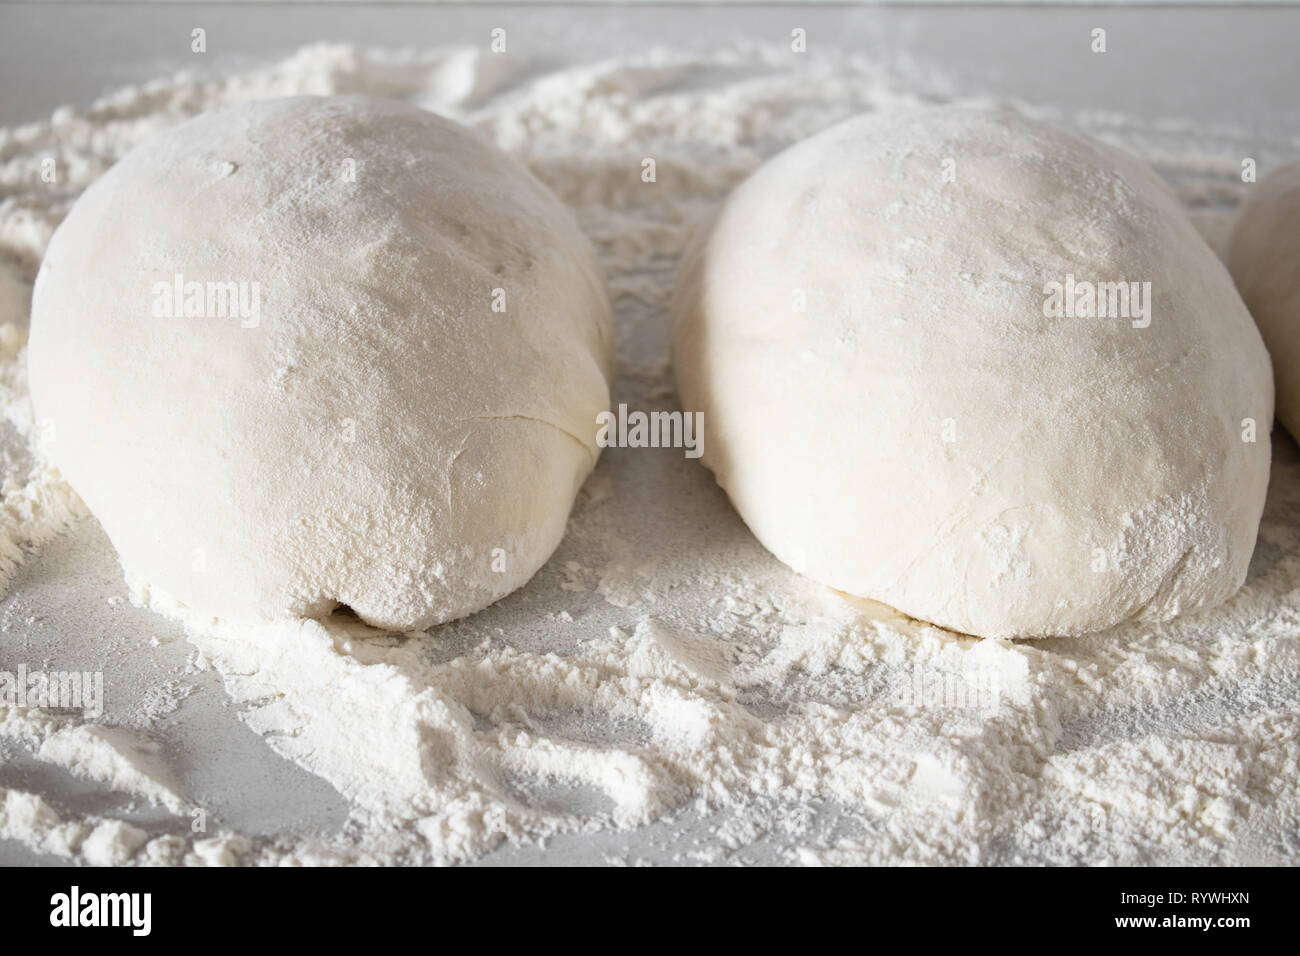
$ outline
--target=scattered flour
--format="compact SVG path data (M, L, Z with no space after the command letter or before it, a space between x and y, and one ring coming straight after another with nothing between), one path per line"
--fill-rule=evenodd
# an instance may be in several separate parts
M110 789L143 797L155 804L180 812L186 803L166 782L168 772L160 760L158 745L124 728L85 724L61 729L48 736L36 753L43 761L65 768L75 775L107 785Z
M151 840L144 831L124 821L91 817L66 821L39 795L12 789L0 788L0 838L12 840L35 852L55 857L74 858L90 865L104 866L125 864L132 861L144 865L173 865L182 863L184 842L168 835Z
M1223 607L1157 627L1128 627L1086 638L1025 643L970 640L803 581L762 551L703 469L671 449L608 449L581 493L562 547L530 585L484 612L421 635L382 634L343 617L250 630L194 617L163 595L136 588L133 599L181 622L194 649L184 673L145 688L113 727L0 704L0 835L34 853L98 863L175 864L453 862L565 851L571 834L609 863L1285 863L1300 853L1300 453L1279 431L1266 512L1247 586ZM663 52L547 72L467 50L397 57L317 45L271 67L217 80L183 75L121 90L86 109L61 108L50 121L0 132L0 448L5 475L0 511L0 572L8 578L67 527L92 519L38 452L43 437L26 401L23 352L30 285L49 235L80 190L140 140L206 108L251 98L299 93L372 92L406 98L451 115L518 155L573 208L599 251L615 305L620 372L615 399L645 409L672 407L665 314L676 258L694 221L766 155L845 116L902 102L952 98L934 73L867 56L782 57L777 51L735 46L704 57ZM347 801L347 823L311 837L192 833L188 814L206 800L148 741L205 696L185 694L215 668L241 719L277 753L328 782ZM1065 118L1153 160L1207 225L1221 227L1241 188L1230 130L1191 142L1186 130L1152 129L1109 115ZM59 792L17 787L21 757L62 768L166 810L171 822L110 820L64 810ZM108 566L83 585L131 637L73 634L86 661L167 651L150 630L161 618L103 596L121 577ZM0 614L0 669L43 661L42 612L13 588ZM40 161L53 157L60 179L43 184ZM657 158L657 182L642 182L643 157Z

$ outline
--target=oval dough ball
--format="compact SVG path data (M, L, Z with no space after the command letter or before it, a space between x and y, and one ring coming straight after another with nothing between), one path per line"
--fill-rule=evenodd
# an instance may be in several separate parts
M704 459L760 541L791 567L831 586L961 632L1000 638L1080 634L1132 620L1157 621L1224 601L1242 585L1253 548L1268 481L1272 388L1267 353L1225 270L1196 232L1175 198L1147 166L1115 150L1008 114L939 108L850 120L784 151L737 188L686 256L674 298L674 360L683 407L704 412ZM1143 327L1141 298L1104 304L1105 318L1088 317L1083 282L1151 282L1149 323ZM1072 277L1075 307L1065 315L1065 290ZM1251 439L1246 418L1260 423L1258 440Z
M205 613L240 622L325 614L341 603L375 627L416 630L479 610L526 582L557 547L576 492L597 458L594 417L608 406L612 365L609 305L591 248L562 203L520 165L453 122L398 102L358 97L302 97L246 104L200 116L136 149L87 190L52 238L34 289L29 381L37 417L48 421L51 458L103 524L130 579Z
M1251 188L1237 220L1229 245L1228 265L1237 287L1259 328L1272 359L1277 393L1277 417L1293 436L1300 436L1300 160L1275 170Z

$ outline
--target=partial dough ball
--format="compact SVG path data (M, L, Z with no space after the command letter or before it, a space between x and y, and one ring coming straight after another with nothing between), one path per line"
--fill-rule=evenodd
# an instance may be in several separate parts
M1251 188L1237 220L1229 246L1227 263L1240 293L1260 329L1272 359L1277 392L1277 417L1293 436L1300 436L1300 160L1275 170Z
M134 150L85 192L52 239L35 286L29 362L35 414L49 423L51 457L105 527L131 579L213 616L240 621L324 615L342 603L375 627L416 630L479 610L526 582L559 544L576 491L597 459L594 417L608 407L612 366L609 306L593 251L570 215L552 193L513 160L456 124L406 104L362 97L304 97L252 103L203 115Z
M683 407L704 412L704 459L756 535L777 557L813 579L958 631L1000 638L1082 634L1133 620L1157 621L1224 601L1242 585L1252 553L1269 476L1272 387L1267 353L1226 271L1197 233L1174 196L1147 166L1111 148L1005 113L936 108L846 121L780 154L734 191L712 225L686 254L673 302L675 367ZM1142 299L1105 301L1102 317L1088 317L1082 282L1150 282L1150 323L1144 326Z

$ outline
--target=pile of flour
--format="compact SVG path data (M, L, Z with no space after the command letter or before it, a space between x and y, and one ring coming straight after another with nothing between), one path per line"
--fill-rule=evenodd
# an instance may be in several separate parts
M23 377L30 286L50 234L81 190L136 143L204 109L255 97L359 91L408 99L464 122L520 158L572 208L596 246L613 295L619 364L615 401L646 411L674 408L665 317L676 259L694 223L767 155L846 116L897 104L954 98L935 72L885 60L736 46L705 55L656 53L555 71L473 49L398 56L316 45L274 66L220 79L184 75L122 90L90 106L0 134L0 457L0 568L10 585L0 612L0 671L65 659L103 673L111 706L101 721L0 704L0 837L32 854L111 863L449 862L532 858L630 862L959 863L1284 863L1300 852L1300 452L1278 432L1268 502L1247 586L1224 607L1158 627L1130 627L1082 639L1006 643L966 639L800 579L760 548L705 470L678 449L608 449L580 495L561 549L529 585L482 613L422 635L381 634L346 618L255 629L191 618L137 587L129 603L102 531L41 455ZM269 833L216 808L205 764L229 748L231 717L209 706L213 729L177 744L186 716L213 699L216 676L239 717L271 749L336 790L334 826ZM1055 116L1148 158L1173 182L1212 241L1218 241L1240 194L1240 146L1228 130L1194 139L1177 123L1153 130L1120 116ZM42 602L61 594L97 609L75 617ZM259 781L235 781L253 800ZM169 672L152 660L184 660Z

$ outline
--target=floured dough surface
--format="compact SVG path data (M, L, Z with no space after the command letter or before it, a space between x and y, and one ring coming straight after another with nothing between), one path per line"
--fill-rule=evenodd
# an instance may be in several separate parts
M1268 480L1273 392L1267 353L1226 271L1153 170L1115 149L1006 112L945 107L860 116L800 143L768 162L729 197L710 229L686 256L675 294L674 364L683 405L703 412L709 429L703 458L757 537L784 562L821 582L959 631L1000 638L1082 634L1133 620L1158 621L1223 602L1241 587L1252 553ZM1100 290L1122 282L1124 297ZM1082 285L1099 291L1089 307Z
M526 582L559 543L575 492L596 461L593 418L607 406L612 361L608 303L591 248L562 204L521 166L462 127L405 103L353 96L288 98L235 106L199 117L139 146L85 192L51 240L35 285L29 365L33 404L51 457L108 531L129 577L202 613L239 621L322 615L343 604L375 627L419 629L478 610Z
M1260 182L1250 187L1231 236L1227 260L1232 275L1261 332L1272 359L1277 391L1277 417L1293 436L1300 433L1300 160L1271 171Z

